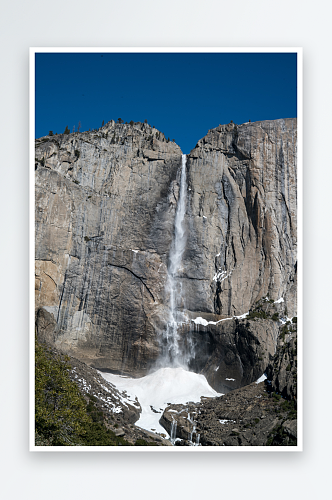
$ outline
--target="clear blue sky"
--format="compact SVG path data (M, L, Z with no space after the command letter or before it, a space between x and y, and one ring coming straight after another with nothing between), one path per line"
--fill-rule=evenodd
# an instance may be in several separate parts
M184 153L188 153L211 128L232 121L238 124L249 121L297 117L296 93L297 89L295 53L134 53L36 53L36 137L47 135L49 131L62 133L67 125L71 130L81 122L81 131L100 127L103 121L121 118L125 121L143 121L147 119L149 124L154 126L179 145Z

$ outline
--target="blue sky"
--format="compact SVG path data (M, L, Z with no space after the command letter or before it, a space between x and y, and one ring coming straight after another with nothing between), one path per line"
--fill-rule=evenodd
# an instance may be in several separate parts
M103 121L121 118L125 121L147 121L177 143L184 153L188 153L211 128L232 121L238 124L249 121L297 117L296 84L296 53L92 53L36 53L36 137L47 135L49 131L62 133L67 125L71 130L81 122L81 131L100 127Z

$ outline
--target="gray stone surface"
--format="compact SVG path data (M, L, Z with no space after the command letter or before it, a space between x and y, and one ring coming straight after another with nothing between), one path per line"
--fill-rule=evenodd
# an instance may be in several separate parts
M167 143L159 132L145 124L124 125L111 122L97 132L81 133L45 138L36 142L36 307L45 307L53 314L58 326L55 341L56 346L96 367L141 374L146 371L158 354L154 323L163 315L158 312L163 303L167 265L167 254L171 243L176 204L178 167L181 160L181 149L172 142Z
M290 324L282 326L280 334L278 338L276 354L269 364L266 370L267 375L271 383L271 389L286 398L289 399L297 400L297 323L293 323L289 322Z
M243 314L258 300L267 295L274 300L284 298L289 315L296 315L296 273L297 253L296 210L297 205L296 192L297 173L296 168L296 118L243 124L238 126L232 124L219 126L208 133L189 154L187 165L189 190L189 200L186 219L188 239L184 257L183 284L185 288L186 305L189 310L198 310L230 316Z
M36 310L42 307L53 316L56 323L54 342L56 346L95 367L140 376L146 373L158 357L160 350L158 336L166 327L168 308L165 290L168 257L173 235L175 214L179 192L181 149L174 143L165 141L163 134L146 124L116 124L112 121L97 131L41 138L36 143ZM272 302L282 297L285 301L272 307L281 315L296 316L296 119L286 119L253 123L221 125L207 134L187 157L188 196L185 222L187 241L180 277L188 322L181 331L183 345L190 340L196 345L192 368L205 374L214 387L225 392L253 381L263 373L275 351L279 325L269 317L250 320L231 319L217 324L195 325L191 320L199 316L211 322L245 313L255 307L255 303L268 295Z
M182 405L171 405L164 410L160 422L170 434L173 421L176 421L176 437L183 442L175 442L175 445L193 446L197 443L202 446L295 446L297 442L297 426L296 411L288 402L281 398L277 399L267 391L267 387L263 382L259 384L254 383L233 391L221 397L213 398L201 398L201 403Z

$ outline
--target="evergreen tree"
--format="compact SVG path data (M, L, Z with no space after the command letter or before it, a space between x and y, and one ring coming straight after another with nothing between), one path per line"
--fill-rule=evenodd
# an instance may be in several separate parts
M89 418L86 412L86 404L75 383L71 382L69 375L70 366L68 363L70 357L66 357L64 361L60 359L60 356L54 356L48 348L36 341L35 348L35 416L36 432L41 436L51 441L52 445L75 445L78 441L78 435L84 435L85 431L85 425L89 422Z
M67 125L64 132L64 134L70 134L70 131Z

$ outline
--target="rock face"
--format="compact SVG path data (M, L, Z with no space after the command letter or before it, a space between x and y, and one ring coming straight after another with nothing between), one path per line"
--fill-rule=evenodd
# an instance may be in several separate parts
M244 314L258 300L268 295L273 301L283 297L289 315L296 316L296 265L297 261L296 188L297 175L296 170L296 119L289 119L242 124L238 126L233 124L221 125L207 134L190 153L187 166L189 187L187 217L188 240L184 259L183 284L185 288L186 306L191 311L202 311L230 316Z
M41 138L36 141L36 307L52 314L56 325L52 336L56 346L96 368L122 372L137 376L145 374L158 357L160 351L159 336L166 327L169 305L165 290L168 258L173 236L175 215L179 194L181 150L175 143L165 141L164 135L145 123L116 124L112 121L97 131ZM251 382L263 373L275 351L278 333L278 320L271 318L275 312L281 317L296 315L296 119L286 119L235 125L221 125L202 138L187 157L187 205L185 217L186 245L178 278L182 283L184 311L189 321L181 327L182 342L194 346L190 367L205 374L214 389L225 392ZM268 314L241 319L236 317L253 310L264 301L270 301ZM37 323L45 320L43 313L38 313Z
M282 395L284 398L297 401L297 322L288 322L289 324L284 325L278 338L277 349L276 354L271 362L268 366L266 372L267 376L271 382L271 386L272 390Z
M266 389L264 382L258 384L254 383L231 392L224 396L217 398L202 398L202 402L197 404L179 405L171 405L163 413L160 422L169 433L175 428L176 438L183 442L175 442L175 445L192 446L196 444L203 446L292 446L297 444L297 429L296 410L293 405L274 394L270 394ZM177 423L176 428L173 422Z
M297 368L296 364L297 356L296 346L297 338L296 318L280 326L280 333L277 344L277 349L266 370L267 380L248 384L242 383L243 387L231 391L221 397L213 398L201 398L201 403L188 403L184 405L169 405L162 414L160 423L172 437L175 445L190 446L198 444L204 446L295 446L297 442ZM261 311L268 311L269 304L265 303L255 312L262 315Z
M158 321L158 307L163 301L167 267L167 253L171 244L177 194L177 177L181 154L180 148L172 142L167 143L161 133L146 124L125 125L111 122L97 132L72 134L44 138L36 142L36 307L43 307L54 316L57 323L55 345L98 368L106 368L138 374L146 371L158 355L158 344L155 333L154 321Z

